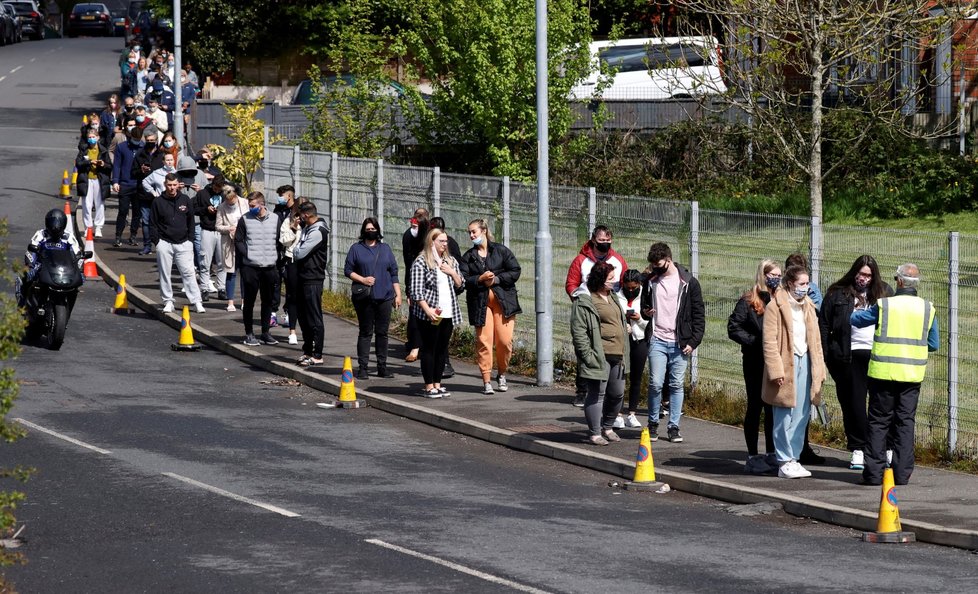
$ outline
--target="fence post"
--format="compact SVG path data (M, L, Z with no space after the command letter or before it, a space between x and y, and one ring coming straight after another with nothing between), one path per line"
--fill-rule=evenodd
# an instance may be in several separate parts
M299 145L294 145L293 158L291 170L293 181L293 186L295 189L295 196L298 197L303 196L301 178L301 162L300 149Z
M330 157L330 220L331 224L330 231L330 271L330 290L334 292L338 292L338 252L339 232L338 209L339 187L339 175L338 171L339 157L337 152L331 152Z
M947 388L948 402L948 416L947 443L949 453L955 453L957 442L958 404L958 342L959 314L959 233L951 232L948 237L949 245L948 324Z
M384 210L385 206L384 201L384 160L379 158L376 162L376 206L375 211L381 229L385 229L384 220Z
M698 201L691 202L689 247L690 253L690 272L694 277L698 277L699 273L699 210ZM698 382L698 351L694 350L691 357L691 389L695 389Z
M595 227L597 226L596 215L596 189L593 187L588 187L588 227L587 231L588 235L588 239L590 239L590 235Z
M433 197L433 202L432 206L433 216L440 216L441 201L440 182L440 167L436 165L433 169L432 187Z
M503 218L502 223L502 243L507 246L510 246L510 180L509 176L502 176L502 214Z
M265 125L263 128L263 162L262 166L263 172L263 180L265 191L268 194L270 179L268 159L269 161L269 139L270 135L269 130L269 126Z
M823 254L822 247L822 232L821 221L819 217L812 217L811 221L810 244L810 254L811 282L817 286L821 286L820 281L820 271Z

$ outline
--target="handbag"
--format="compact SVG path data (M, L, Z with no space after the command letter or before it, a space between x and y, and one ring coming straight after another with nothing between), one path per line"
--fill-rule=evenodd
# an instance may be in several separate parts
M373 298L373 286L367 285L353 280L351 287L351 300L355 302L365 301ZM378 248L371 271L371 273L376 266L379 256L380 249Z

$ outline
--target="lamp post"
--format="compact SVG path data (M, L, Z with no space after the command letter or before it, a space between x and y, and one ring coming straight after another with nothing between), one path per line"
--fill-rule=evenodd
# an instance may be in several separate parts
M535 238L535 285L537 386L549 386L553 384L553 367L552 270L553 248L549 225L549 151L548 88L547 17L547 0L535 0L536 29L536 51L537 139L538 146L537 175L538 226Z
M173 90L175 98L175 104L173 116L173 129L176 140L183 148L184 154L190 156L189 147L184 134L184 125L182 99L183 93L183 87L180 75L182 63L181 4L180 0L173 0L174 42L174 73Z

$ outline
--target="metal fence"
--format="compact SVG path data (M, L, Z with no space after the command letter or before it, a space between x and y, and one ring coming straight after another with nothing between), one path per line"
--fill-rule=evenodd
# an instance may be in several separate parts
M814 281L823 289L842 276L857 256L864 253L875 255L886 275L904 261L915 261L923 272L920 294L935 303L941 330L942 348L932 356L917 412L917 440L968 454L978 453L978 263L978 236L822 224L810 218L701 209L694 203L597 193L593 188L553 187L549 190L554 263L559 263L553 274L553 336L555 357L573 357L569 336L570 303L563 290L566 269L598 222L613 229L615 248L632 268L643 269L649 244L663 240L671 246L675 260L689 267L702 283L707 316L706 337L694 356L694 380L731 392L743 392L739 348L726 336L726 321L741 293L751 285L758 261L768 257L778 260L795 251L811 255ZM335 154L301 151L297 146L267 145L264 172L266 189L292 183L298 194L314 200L321 212L328 212L331 225L331 258L326 286L334 291L348 292L350 281L341 274L347 251L357 238L363 218L377 215L395 252L400 253L399 238L415 208L422 206L445 219L449 234L464 241L468 222L474 218L486 218L495 237L513 250L523 269L517 285L524 313L517 321L516 346L535 345L534 288L534 240L536 229L536 187L504 178L447 174L436 168L393 166L381 160L342 158ZM830 383L826 399L831 417L842 418Z

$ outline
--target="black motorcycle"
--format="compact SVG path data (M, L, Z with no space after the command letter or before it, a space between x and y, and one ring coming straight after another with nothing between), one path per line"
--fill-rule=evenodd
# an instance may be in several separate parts
M27 322L27 337L31 339L46 338L47 346L52 350L59 350L64 341L66 329L79 289L83 283L83 277L71 248L67 246L63 248L47 247L39 251L40 268L33 284L25 296L25 302ZM86 251L82 257L91 258L91 252Z

